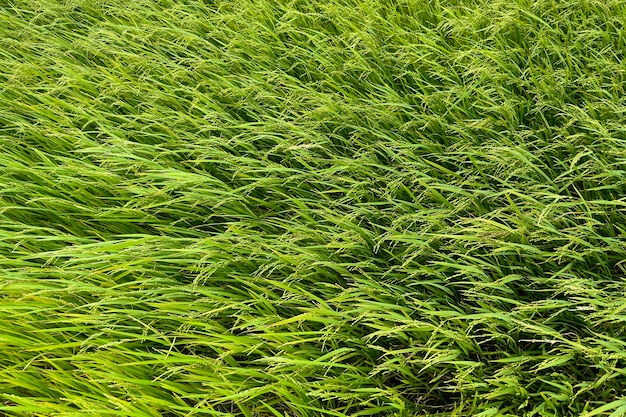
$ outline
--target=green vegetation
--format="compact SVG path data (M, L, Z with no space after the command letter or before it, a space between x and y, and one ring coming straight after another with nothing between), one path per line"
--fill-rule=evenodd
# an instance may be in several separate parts
M244 417L375 416L626 416L626 3L620 0L244 0L236 1L165 0L0 0L0 416L240 416Z

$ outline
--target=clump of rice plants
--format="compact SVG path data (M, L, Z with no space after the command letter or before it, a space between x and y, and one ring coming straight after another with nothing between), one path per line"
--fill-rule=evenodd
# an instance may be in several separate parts
M626 3L618 0L244 0L236 1L205 0L7 0L0 11L0 416L254 417L469 416L626 416L626 48Z

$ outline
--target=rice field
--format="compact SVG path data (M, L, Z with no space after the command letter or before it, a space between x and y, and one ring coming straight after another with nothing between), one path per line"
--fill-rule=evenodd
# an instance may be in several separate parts
M626 409L626 2L618 0L49 0L0 0L0 416L256 417L571 416L625 416Z

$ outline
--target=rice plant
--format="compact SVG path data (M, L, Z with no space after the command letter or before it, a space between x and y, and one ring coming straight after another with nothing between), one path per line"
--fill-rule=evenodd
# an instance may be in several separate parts
M293 0L0 0L0 416L256 417L565 416L626 416L626 3L619 0Z

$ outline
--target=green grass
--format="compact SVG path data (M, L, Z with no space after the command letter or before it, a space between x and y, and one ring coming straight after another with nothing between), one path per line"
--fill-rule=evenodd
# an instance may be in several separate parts
M371 416L626 416L626 3L620 0L242 0L236 1L0 0L0 416L133 416L350 417Z

